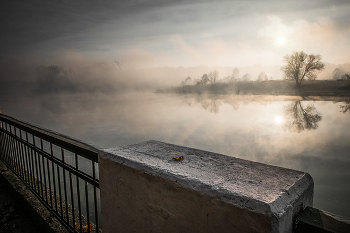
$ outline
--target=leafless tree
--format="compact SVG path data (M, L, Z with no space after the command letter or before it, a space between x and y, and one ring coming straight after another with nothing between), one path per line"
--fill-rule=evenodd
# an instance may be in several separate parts
M347 82L350 87L350 74L345 73L345 75L344 75Z
M236 67L233 71L231 79L231 82L237 81L239 78L239 71Z
M265 80L266 73L265 72L261 72L258 76L257 82L258 80L260 82Z
M333 78L334 80L341 79L342 75L346 72L340 68L335 68L333 72L332 71Z
M249 73L245 73L247 74L244 74L241 80L246 82L251 80L251 75Z
M216 70L212 71L214 72L209 72L209 73L208 77L211 84L214 84L218 81L219 77L219 72Z
M209 78L207 74L206 73L204 74L203 75L199 83L199 84L203 85L207 85L208 81L209 83Z
M317 78L317 74L322 70L323 70L325 65L321 61L321 55L317 55L311 54L309 55L302 51L300 52L295 51L290 55L284 56L283 61L286 65L281 68L284 73L286 80L295 80L298 87L300 87L303 80L307 78L310 80L314 80Z
M185 80L181 82L181 86L189 85L191 81L191 77L189 75Z

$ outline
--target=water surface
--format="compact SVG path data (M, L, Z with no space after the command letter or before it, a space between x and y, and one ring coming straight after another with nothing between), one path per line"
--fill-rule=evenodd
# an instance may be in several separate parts
M317 101L306 101L299 97L247 96L212 96L180 95L141 93L130 93L128 94L104 95L81 94L38 96L33 96L24 100L19 98L0 102L4 113L19 119L65 134L69 136L94 145L99 148L107 148L136 143L148 140L156 140L214 152L263 163L275 165L307 172L311 174L315 182L314 207L350 218L349 204L350 188L350 133L349 129L350 121L350 112L344 111L349 104L345 102Z

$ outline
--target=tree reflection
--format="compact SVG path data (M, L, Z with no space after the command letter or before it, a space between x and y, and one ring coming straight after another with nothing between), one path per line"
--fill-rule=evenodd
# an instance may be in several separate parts
M300 101L296 101L296 102L284 107L284 115L286 122L284 126L284 128L290 131L291 132L295 132L299 133L305 130L310 130L319 128L318 127L318 122L322 120L321 112L320 114L316 109L313 104L308 104L305 109L302 105Z
M219 113L219 109L222 104L221 100L220 99L204 98L197 98L197 100L205 110L207 110L212 113L217 114Z
M340 104L341 112L345 114L346 113L348 112L350 115L350 102L343 102L341 106Z

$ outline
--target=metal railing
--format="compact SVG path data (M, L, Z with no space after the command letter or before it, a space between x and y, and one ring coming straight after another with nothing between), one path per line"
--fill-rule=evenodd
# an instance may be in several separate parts
M52 217L56 217L69 232L99 232L101 227L98 170L98 150L88 145L59 134L19 121L6 115L0 114L0 158L26 185L36 196L52 213Z

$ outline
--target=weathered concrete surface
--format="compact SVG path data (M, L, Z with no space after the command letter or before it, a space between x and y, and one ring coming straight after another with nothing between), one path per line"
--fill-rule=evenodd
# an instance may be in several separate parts
M313 181L310 175L306 173L217 154L155 141L149 141L143 143L104 150L99 157L99 163L101 198L103 225L103 232L291 232L293 216L302 208L312 206L313 196ZM180 156L184 156L184 160L178 162L171 159Z

